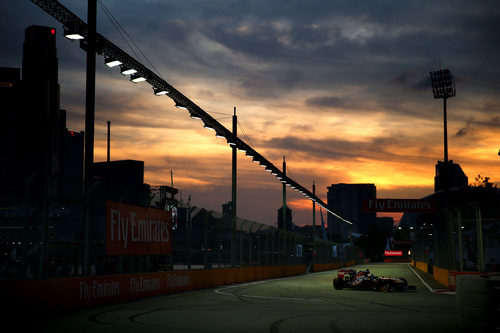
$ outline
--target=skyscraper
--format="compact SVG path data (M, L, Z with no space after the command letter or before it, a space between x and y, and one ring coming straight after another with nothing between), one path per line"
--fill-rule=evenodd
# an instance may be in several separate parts
M345 240L350 233L354 233L367 234L371 226L375 225L377 220L375 212L364 212L362 209L362 203L364 199L376 199L376 186L373 184L333 184L328 188L327 199L328 207L342 216L353 222L351 226L329 214L328 217L328 233L338 240Z
M23 135L19 137L22 142L22 155L27 168L25 177L29 177L35 171L34 185L33 191L39 195L48 194L52 196L57 195L59 189L60 167L61 161L60 156L65 128L65 112L59 109L60 99L58 79L58 64L56 44L56 30L50 27L36 26L30 26L25 31L25 39L23 51L22 84L22 92L30 98L24 98L22 110L23 118L22 125L23 129Z
M41 198L47 195L53 197L59 195L63 176L62 167L62 152L64 148L64 135L66 131L66 113L59 108L60 102L58 76L58 63L56 45L56 32L54 28L39 26L30 26L25 31L25 39L23 49L22 76L18 68L4 68L0 69L1 127L1 156L2 186L0 202L14 204L23 202L28 196L31 202L41 204Z

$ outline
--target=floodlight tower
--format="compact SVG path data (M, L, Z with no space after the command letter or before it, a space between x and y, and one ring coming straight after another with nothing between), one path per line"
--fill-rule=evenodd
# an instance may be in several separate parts
M433 93L435 99L443 98L444 105L444 145L444 162L447 163L448 161L448 151L447 128L447 117L446 102L447 98L456 96L455 80L448 69L441 69L437 71L430 72Z

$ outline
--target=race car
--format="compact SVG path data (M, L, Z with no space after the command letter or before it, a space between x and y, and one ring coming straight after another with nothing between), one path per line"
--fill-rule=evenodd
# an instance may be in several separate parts
M337 271L337 276L333 281L333 285L335 289L340 290L344 288L351 288L359 290L368 290L389 292L390 291L395 291L416 290L416 286L409 286L406 279L402 278L395 278L379 277L374 275L367 269L356 272L356 270L348 269L343 269Z

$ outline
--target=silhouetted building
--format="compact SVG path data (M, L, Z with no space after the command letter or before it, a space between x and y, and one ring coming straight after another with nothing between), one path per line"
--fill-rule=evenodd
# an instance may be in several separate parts
M285 230L287 231L291 231L292 229L292 211L290 208L286 207L286 217ZM283 207L280 207L278 210L278 228L281 230L283 230Z
M83 169L84 161L83 163L84 145L84 131L78 132L66 130L64 134L63 149L61 159L62 178L61 191L63 197L69 199L81 199L83 191Z
M35 190L41 190L43 194L47 193L55 197L58 193L59 188L60 156L62 147L62 139L65 129L65 112L59 109L60 97L58 79L58 61L57 57L55 29L49 27L31 26L26 29L23 53L22 82L23 94L29 94L29 98L24 98L25 103L23 121L25 133L25 146L23 150L27 159L26 165L30 166L36 174L34 181Z
M354 233L367 234L371 226L376 225L376 212L364 212L362 208L362 203L364 199L376 199L376 186L373 184L341 184L333 184L328 188L327 199L328 208L332 210L353 223L352 225L346 223L328 213L328 232L332 239L337 241L348 239L349 233Z
M10 199L15 201L23 200L26 190L26 182L31 178L28 189L30 197L35 201L41 202L40 198L44 196L56 197L60 194L61 172L61 153L65 128L65 111L59 109L58 59L56 53L55 28L36 26L30 26L25 31L25 40L23 50L23 57L22 80L19 80L19 69L11 68L3 68L0 72L2 107L1 121L2 125L2 163L1 170Z
M223 215L232 215L232 201L230 201L222 205L222 211Z
M465 174L461 168L459 164L455 163L451 160L447 162L438 161L436 165L436 175L434 179L435 183L434 191L437 192L445 189L456 188L464 188L468 186L468 178Z
M379 229L384 231L387 235L392 236L394 231L394 218L392 217L377 217L377 225Z
M95 181L99 182L95 191L105 196L96 198L96 201L107 200L122 202L140 206L144 206L148 204L149 189L148 185L144 184L144 162L135 160L119 160L121 161L101 162L97 162L93 164L92 173Z
M22 197L24 193L24 189L17 186L23 179L20 174L19 170L20 164L15 162L20 160L22 155L21 150L21 141L16 139L21 133L21 126L18 125L22 121L20 99L21 90L20 69L16 68L8 68L0 67L0 101L1 105L0 124L0 185L0 201L4 204L11 204L5 201L13 199L13 197Z

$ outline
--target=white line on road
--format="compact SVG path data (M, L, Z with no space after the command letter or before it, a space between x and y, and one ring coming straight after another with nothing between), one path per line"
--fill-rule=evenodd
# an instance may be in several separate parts
M292 301L302 301L325 302L325 300L310 298L302 298L288 297L270 296L248 295L239 295L232 293L225 292L224 290L237 287L241 287L258 284L272 281L277 280L281 280L282 278L278 279L272 279L266 280L247 283L235 285L227 286L217 289L213 292L223 295L237 296L242 297L251 298L272 299Z
M439 292L431 288L420 276L411 266L409 263L408 266L413 272L420 280L429 290L430 292L438 294L450 294L455 295L456 293L451 291L447 292Z

